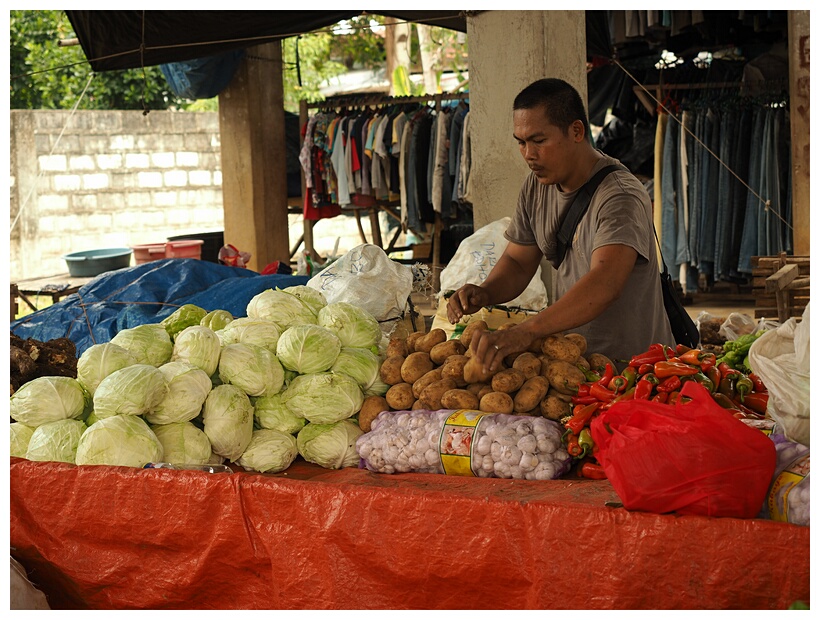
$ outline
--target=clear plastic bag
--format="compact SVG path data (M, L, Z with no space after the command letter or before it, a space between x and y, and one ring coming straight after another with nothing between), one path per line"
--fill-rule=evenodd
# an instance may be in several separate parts
M749 365L768 388L769 396L767 412L778 424L787 438L807 446L810 445L810 337L809 312L810 304L807 304L800 323L796 318L791 318L776 329L765 332L749 348Z
M358 438L356 448L362 460L362 467L381 473L433 473L468 476L544 480L559 478L571 468L571 458L561 442L561 427L555 422L544 418L501 414L488 414L469 410L407 411L382 412L372 423L371 430Z

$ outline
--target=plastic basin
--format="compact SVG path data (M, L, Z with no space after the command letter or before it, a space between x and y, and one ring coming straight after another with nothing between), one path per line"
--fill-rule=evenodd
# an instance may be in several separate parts
M86 277L95 276L105 272L123 268L130 266L132 252L131 248L108 248L70 253L63 256L71 276L80 277Z

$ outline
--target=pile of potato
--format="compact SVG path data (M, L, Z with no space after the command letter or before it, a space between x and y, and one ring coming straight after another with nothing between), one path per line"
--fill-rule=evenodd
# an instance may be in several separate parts
M384 396L371 396L366 398L359 413L359 423L362 430L369 433L372 420L382 411L457 409L473 409L491 413L539 416L558 421L570 413L572 396L586 379L582 368L602 368L611 360L600 354L586 355L586 339L578 333L554 334L534 342L528 351L509 355L496 373L484 374L479 364L471 357L470 342L476 331L489 329L485 320L467 324L459 339L448 340L445 330L435 328L428 333L414 332L404 338L391 338L380 371L381 379L391 387ZM513 327L512 322L498 329Z

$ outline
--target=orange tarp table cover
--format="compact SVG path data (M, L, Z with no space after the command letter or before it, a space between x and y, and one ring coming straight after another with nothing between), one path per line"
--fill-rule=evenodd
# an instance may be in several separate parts
M568 609L785 609L798 599L809 603L809 528L771 521L647 514L605 504L619 501L608 481L569 479L538 481L470 478L430 474L380 475L361 469L326 470L298 459L285 473L261 474L237 469L234 474L65 464L10 458L10 541L13 556L27 568L30 580L46 593L53 608L132 609L370 609L496 609L519 608Z

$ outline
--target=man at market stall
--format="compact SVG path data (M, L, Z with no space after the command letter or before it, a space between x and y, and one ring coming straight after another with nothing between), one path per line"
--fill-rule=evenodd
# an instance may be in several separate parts
M579 93L564 80L548 78L531 83L516 96L513 106L514 138L530 171L521 188L515 213L504 235L510 243L484 282L479 285L465 284L448 299L447 313L452 324L486 306L502 304L516 298L532 280L543 256L557 269L553 283L553 303L538 314L507 330L479 333L471 342L472 352L486 371L495 372L506 355L526 350L537 338L572 330L587 337L587 351L602 353L613 359L627 359L654 343L675 344L663 303L650 197L642 183L624 167L606 175L593 195L588 209L578 226L562 261L557 252L557 233L562 219L580 188L602 167L620 163L592 146L586 112Z

